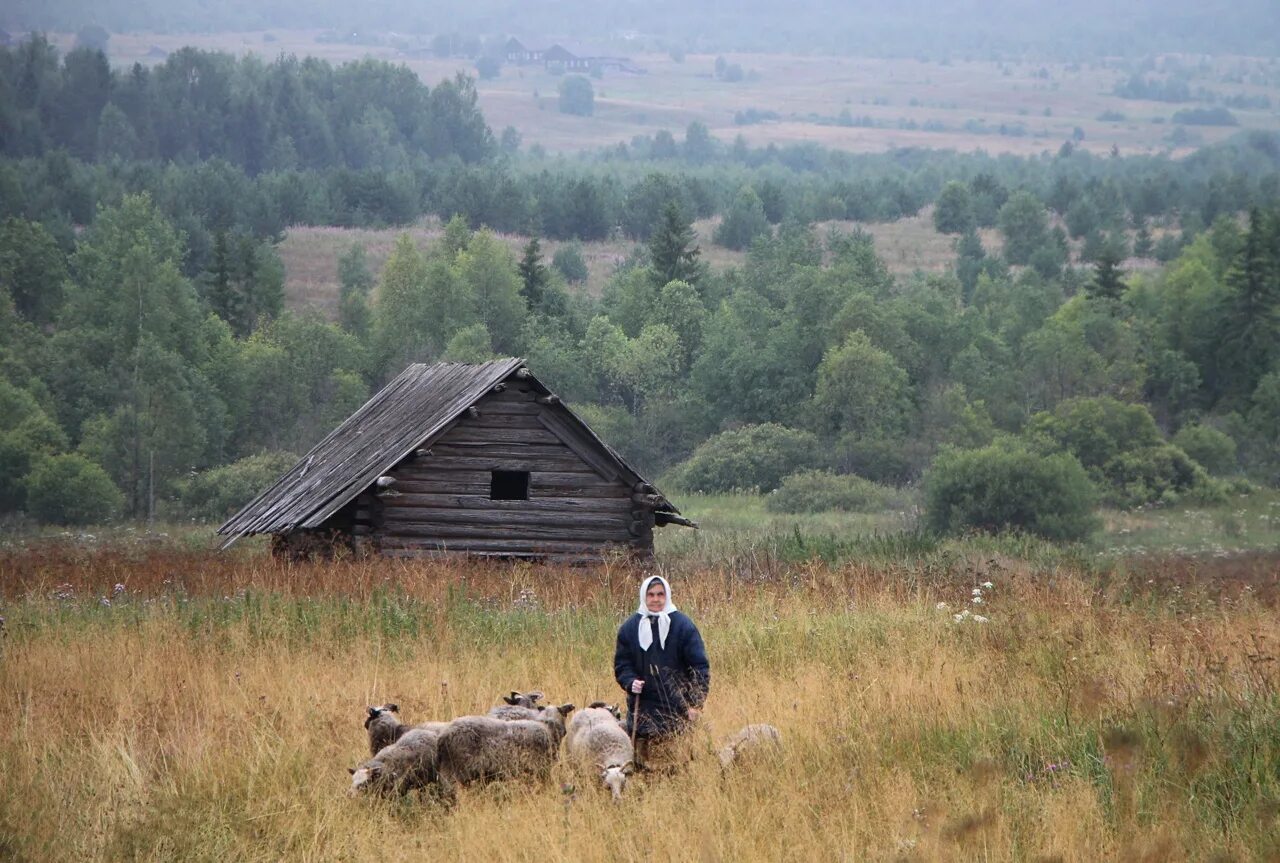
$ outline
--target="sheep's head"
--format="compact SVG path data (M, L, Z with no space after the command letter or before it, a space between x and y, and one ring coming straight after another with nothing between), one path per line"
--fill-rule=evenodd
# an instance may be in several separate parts
M622 720L622 714L618 704L611 704L601 701L596 701L589 704L589 709L602 709L607 710L620 724Z
M514 706L519 706L529 708L533 708L537 707L537 702L543 698L544 694L540 691L531 691L527 693L522 693L513 689L510 694L502 697L506 704Z
M543 705L539 707L539 720L551 726L562 736L565 732L565 718L575 709L575 705L570 703L561 705Z
M634 764L629 761L622 765L599 766L601 778L604 784L611 792L613 799L620 800L628 778L634 771Z
M394 703L390 703L380 706L368 706L367 713L364 723L364 726L367 730L371 724L380 717L385 714L391 714L398 713L398 705Z
M355 796L371 788L381 775L383 769L381 764L364 764L357 768L348 768L351 776L351 785L348 791L348 796Z

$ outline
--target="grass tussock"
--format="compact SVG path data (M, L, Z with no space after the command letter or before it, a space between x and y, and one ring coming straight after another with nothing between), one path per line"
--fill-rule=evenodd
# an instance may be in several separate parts
M364 758L363 705L396 700L407 722L482 712L509 689L542 688L553 701L621 700L610 674L615 626L634 605L636 572L621 566L573 570L435 562L278 565L253 552L227 556L176 550L72 552L40 545L0 557L5 623L0 683L0 858L28 860L528 859L534 855L587 860L858 859L1265 860L1280 843L1280 624L1274 595L1254 586L1275 560L1201 581L1201 570L1091 570L921 549L909 563L773 559L755 568L689 562L670 568L676 601L696 618L709 645L715 678L704 725L691 736L692 764L638 778L620 806L567 764L547 783L510 783L466 791L451 811L428 796L400 801L348 800L346 768ZM749 721L775 724L786 742L779 756L722 776L713 749Z

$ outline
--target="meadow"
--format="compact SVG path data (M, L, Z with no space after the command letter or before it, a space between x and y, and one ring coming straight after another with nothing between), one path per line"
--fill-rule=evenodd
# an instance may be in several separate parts
M1177 512L1107 517L1107 534L1090 547L1057 548L1016 538L933 540L912 531L912 513L767 515L758 499L727 495L688 501L704 531L665 531L657 563L710 645L713 692L687 768L638 777L619 806L567 764L551 780L467 790L451 810L429 796L397 801L346 798L347 768L364 758L363 707L396 700L407 722L483 712L509 689L542 688L553 701L621 700L610 674L615 628L633 606L639 572L622 560L586 570L434 561L277 564L255 544L216 554L203 530L37 538L0 546L0 612L4 617L0 683L0 858L20 860L347 860L564 858L591 860L1275 860L1280 843L1280 581L1274 528L1256 518L1274 511L1272 496L1193 516ZM711 750L747 722L773 722L786 741L780 756L723 776ZM1250 524L1224 555L1173 552L1174 534L1216 533L1227 515ZM1142 529L1152 532L1142 554L1111 547Z
M615 45L609 52L627 56L640 74L609 72L593 82L596 109L592 117L560 114L556 96L563 77L538 66L504 65L498 77L477 82L481 108L494 132L513 125L521 134L526 147L536 144L553 153L593 150L666 129L679 135L692 121L704 122L714 137L728 143L741 133L751 146L812 142L850 152L880 152L894 148L922 148L1030 155L1056 151L1064 141L1084 135L1075 145L1096 152L1146 153L1170 151L1178 155L1221 140L1242 128L1280 129L1276 108L1232 109L1240 126L1196 126L1181 141L1170 138L1174 110L1207 102L1170 103L1121 98L1112 91L1133 69L1122 61L1066 63L1031 57L1003 62L976 58L860 58L786 54L725 54L725 63L741 67L743 79L731 82L715 77L716 55L690 54L679 61L640 45ZM336 63L367 57L405 63L430 85L461 72L475 76L474 60L405 53L371 33L367 45L327 41L315 30L235 32L113 34L107 49L112 64L154 64L185 45L273 59L280 55L314 56ZM1274 106L1279 93L1268 58L1159 57L1189 71L1192 91L1200 87L1227 96L1269 96ZM754 110L777 118L741 126L736 115ZM72 34L50 34L63 49L75 44Z

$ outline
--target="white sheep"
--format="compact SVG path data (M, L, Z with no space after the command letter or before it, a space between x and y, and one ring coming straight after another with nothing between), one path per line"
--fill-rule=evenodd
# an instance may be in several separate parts
M575 708L571 703L559 706L547 705L538 710L539 719L529 720L500 720L490 716L471 716L456 718L439 736L439 763L440 783L446 794L452 796L455 785L509 778L530 774L545 777L555 762L565 731L565 717Z
M488 716L502 720L513 720L538 719L540 707L537 702L545 696L542 692L537 690L523 693L512 689L510 694L503 697L505 704L495 706L488 711Z
M383 748L372 758L349 771L351 775L350 796L371 790L386 795L394 793L403 794L415 789L422 788L438 780L438 744L444 723L430 723L431 727L412 728L404 732L397 741Z
M620 722L620 712L617 707L596 701L591 706L575 715L569 727L566 745L569 756L578 762L593 765L600 773L600 779L611 792L615 800L620 799L628 778L634 771L634 753L630 738Z
M749 724L736 733L718 753L722 768L727 768L749 757L753 752L776 751L781 745L781 735L777 728L768 724Z

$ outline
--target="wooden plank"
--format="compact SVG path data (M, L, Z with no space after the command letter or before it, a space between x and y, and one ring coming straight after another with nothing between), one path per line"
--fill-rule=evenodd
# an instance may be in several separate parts
M599 543L572 541L547 541L463 539L443 540L387 537L381 540L383 551L398 550L432 550L466 552L473 551L505 552L519 554L570 553L607 553L614 549L626 553L633 549L627 543Z
M538 416L545 408L533 401L533 395L529 394L516 400L491 396L487 397L477 404L482 416L497 416L501 415L520 416Z
M563 418L549 412L538 417L539 422L555 435L605 480L612 481L618 479L618 470L613 460L605 453L600 450L599 446L585 437L573 426Z
M563 445L496 443L466 441L461 443L435 444L431 447L432 457L449 456L477 456L503 458L576 457L570 449ZM429 458L421 463L430 465Z
M487 495L491 480L491 472L487 470L442 468L428 470L415 464L412 468L406 467L399 468L394 474L397 478L396 491L420 491L408 488L403 484L416 482L465 484L483 488ZM530 483L531 497L534 490L561 488L604 487L612 490L619 496L630 500L630 491L618 484L605 482L595 472L583 469L576 471L531 471Z
M587 498L561 497L549 499L534 499L517 501L488 499L487 491L483 494L405 493L387 501L386 509L388 513L398 509L410 508L468 509L502 511L547 511L613 513L623 514L631 518L631 504L623 498Z
M404 525L441 525L450 524L501 529L508 528L519 535L526 526L544 526L561 528L572 531L578 528L598 528L613 531L627 531L631 521L630 516L616 513L594 513L571 511L495 511L471 509L407 508L388 509L384 526L389 533L398 533Z
M569 457L538 457L496 458L481 456L433 456L417 461L429 471L448 470L472 470L493 471L497 470L539 472L570 472L579 471L587 466L575 456L569 453Z
M457 480L453 478L464 472L441 472L440 476L422 480L399 480L396 487L401 493L401 497L386 500L398 500L408 494L480 496L487 499L490 492L490 479L487 475L481 480ZM602 484L587 486L569 485L536 487L536 475L531 480L530 496L533 501L585 498L608 500L625 500L629 509L632 505L628 494L618 486ZM593 474L583 475L598 483L598 478Z
M481 408L479 417L464 416L444 435L439 440L445 439L456 430L461 429L488 428L512 428L543 429L538 415L523 413L513 414L488 412Z
M417 522L413 523L397 522L394 526L388 525L382 530L385 537L448 539L508 539L592 542L615 541L626 542L632 539L625 527L620 528L591 526L580 527L557 525L524 525L504 527L500 525L488 525L474 526L441 522Z
M433 441L431 445L437 442L454 444L466 441L472 441L480 443L493 443L502 442L553 445L560 443L559 437L544 429L496 428L479 428L460 424Z

